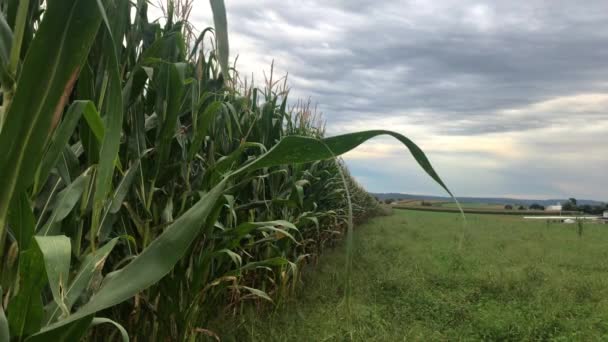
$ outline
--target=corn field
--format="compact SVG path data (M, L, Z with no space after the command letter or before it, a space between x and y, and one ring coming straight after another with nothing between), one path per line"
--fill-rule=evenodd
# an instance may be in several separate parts
M222 0L210 0L215 26L195 35L188 19L190 2L166 3L164 21L149 21L147 0L1 0L0 5L0 77L2 97L0 123L0 341L75 341L79 340L194 341L215 334L204 327L219 311L238 314L243 305L263 305L292 295L300 281L300 271L326 247L351 234L353 222L375 214L378 203L352 179L338 156L379 135L391 135L403 143L428 175L445 188L422 151L406 137L390 131L366 131L325 138L323 122L307 102L289 102L287 80L270 74L261 87L242 79L230 61L226 13Z

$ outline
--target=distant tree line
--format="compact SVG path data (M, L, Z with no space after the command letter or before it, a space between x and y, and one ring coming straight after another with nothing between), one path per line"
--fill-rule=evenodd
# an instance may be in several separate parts
M587 214L596 215L601 215L604 211L608 210L608 204L593 205L585 204L580 206L575 198L571 198L562 204L562 209L565 211L579 211Z
M568 200L562 203L562 210L565 211L581 212L592 215L601 215L604 211L608 210L608 204L593 205L585 204L580 206L575 198L569 198ZM541 205L537 203L533 203L527 208L523 205L518 205L506 204L504 207L505 210L514 210L516 206L517 210L545 210L545 206Z
M527 209L534 210L544 210L544 207L540 205L536 204L533 204L529 207L528 208L523 205L516 205L518 211L519 210L529 210ZM506 210L513 210L514 208L514 206L510 204L508 204L504 206L505 211Z

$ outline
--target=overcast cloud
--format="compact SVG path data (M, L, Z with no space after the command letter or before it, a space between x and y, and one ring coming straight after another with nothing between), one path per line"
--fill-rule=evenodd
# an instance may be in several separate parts
M425 150L438 171L456 194L461 196L574 197L608 200L606 173L608 169L608 2L603 0L579 2L567 1L389 1L340 1L230 0L226 2L232 57L239 55L238 66L241 71L262 80L262 70L268 71L272 59L279 73L289 71L292 99L311 97L327 121L328 133L332 135L361 129L382 128L395 130L412 138ZM375 139L345 157L352 173L369 191L442 194L441 189L424 176L404 149L390 139ZM211 23L208 2L198 1L191 17L199 30Z

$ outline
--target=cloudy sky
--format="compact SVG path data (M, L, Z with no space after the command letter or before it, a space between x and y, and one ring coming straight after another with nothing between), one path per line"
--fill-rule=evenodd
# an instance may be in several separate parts
M231 56L239 55L238 66L242 73L253 74L260 81L274 58L275 70L288 73L292 99L310 97L324 115L330 135L368 129L391 129L408 136L423 148L446 182L458 196L508 196L526 198L572 197L608 200L608 1L462 1L298 0L226 0ZM403 147L391 139L377 138L344 157L352 173L369 191L442 194L441 189L426 177ZM197 0L191 18L199 30L209 25L211 17L208 1Z

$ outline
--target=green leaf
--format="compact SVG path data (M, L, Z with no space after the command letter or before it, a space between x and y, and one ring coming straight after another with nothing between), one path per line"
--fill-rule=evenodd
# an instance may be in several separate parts
M265 227L273 227L280 226L285 227L291 229L298 230L291 222L283 220L274 220L276 221L256 222L246 222L241 224L234 229L229 232L238 236L243 236L258 228Z
M225 182L221 182L207 193L190 209L177 219L139 255L123 268L107 276L98 292L76 312L64 319L45 327L41 332L41 334L61 327L127 300L139 292L154 284L164 277L183 256L192 242L198 234L201 227L221 196L225 187Z
M55 201L55 205L52 213L46 223L36 234L41 236L52 234L51 229L54 224L64 219L73 209L80 199L82 194L89 183L91 168L89 168L75 180L59 193Z
M210 0L211 8L212 8L217 46L217 52L221 69L225 79L230 78L228 61L229 57L229 50L228 33L226 13L224 2L223 0Z
M164 99L166 103L165 110L162 119L161 130L157 146L158 150L157 170L161 169L168 158L171 151L171 144L177 128L178 116L181 103L184 92L184 71L186 67L186 63L175 63L167 66L168 73L166 82L163 82L165 96Z
M37 332L41 327L43 316L43 307L41 293L46 283L43 256L37 246L33 245L27 250L20 253L19 260L19 291L15 297L11 299L7 309L9 324L12 336L25 336Z
M248 263L235 272L249 270L261 267L271 267L282 266L290 263L289 262L288 260L282 257L274 257L276 258L272 258L261 261Z
M83 115L88 125L88 126L98 142L101 143L105 134L105 129L103 121L100 116L97 110L94 105L91 107L86 106Z
M35 218L31 208L27 194L23 191L19 197L14 199L9 214L9 222L18 244L19 249L24 251L28 249L35 231Z
M7 81L7 72L9 60L10 52L10 47L12 46L13 34L6 20L4 15L0 15L0 79L3 83ZM1 130L1 124L0 127Z
M93 42L101 20L99 13L91 4L91 0L78 0L74 1L48 1L43 18L25 57L13 100L0 135L0 145L5 152L0 154L0 237L4 236L4 232L8 207L15 194L19 193L33 182L34 175L40 161L45 144L58 122L70 93Z
M213 186L219 182L235 165L238 165L238 163L243 156L244 152L249 148L257 147L261 152L266 152L266 148L263 144L251 142L247 142L239 145L239 147L228 155L223 157L219 160L211 167L207 170L206 175L204 181L205 186Z
M268 301L273 302L273 301L267 293L261 290L245 286L238 286L238 289L243 289L251 293L253 296L264 299Z
M95 110L92 101L75 101L69 108L63 120L56 131L51 141L48 149L44 156L41 164L39 165L35 183L37 188L34 193L43 186L46 181L51 170L57 163L60 159L63 151L75 129L86 107L89 107L88 110Z
M297 240L287 231L286 230L270 226L266 227L262 227L258 230L265 231L269 231L277 233L278 237L277 240L284 237L287 237L295 243L298 244Z
M59 161L55 166L57 172L64 184L68 185L72 183L74 178L76 178L80 175L81 167L77 156L74 152L71 146L66 145L61 154Z
M10 339L9 329L9 325L6 317L4 312L2 300L3 296L3 292L1 286L0 288L0 341L9 341Z
M71 322L55 329L44 331L28 337L25 342L47 342L51 341L56 342L69 342L80 341L90 326L92 321L93 316L87 316Z
M65 302L67 285L69 276L71 253L71 243L68 237L62 235L60 236L36 236L35 240L43 256L48 281L55 301L65 314L69 314L69 310Z
M214 251L214 255L219 255L224 254L228 255L235 265L240 268L242 264L242 259L240 255L229 249L221 249L215 252Z
M108 213L114 214L118 212L130 188L134 178L137 173L140 163L139 158L127 171L118 185L115 190L113 195L110 199Z
M220 101L215 101L207 106L206 106L204 110L200 112L196 120L197 126L194 132L194 138L192 143L189 148L188 159L192 160L196 154L201 150L204 139L207 136L208 130L222 104Z
M103 106L103 110L105 121L105 132L100 151L99 163L95 181L95 192L93 198L93 207L91 237L94 249L95 247L95 241L100 229L100 219L101 213L106 204L107 198L111 188L112 178L114 173L115 163L119 150L123 119L123 111L122 88L119 70L118 55L116 49L116 45L112 36L112 28L109 23L103 6L99 0L97 8L93 10L100 14L104 19L106 31L104 47L108 52L107 65L108 85L107 92Z
M11 48L8 68L10 73L16 77L17 75L17 70L20 59L21 53L21 49L25 47L24 36L29 19L28 10L29 6L32 1L19 1L16 15L16 19L13 25L11 25L14 34Z
M119 331L121 335L123 342L129 342L129 337L127 332L123 326L112 320L107 318L96 317L91 321L91 326L94 326L102 324L111 324L115 326Z
M87 255L81 264L79 270L71 281L69 286L65 292L65 304L69 311L89 285L94 277L98 274L101 278L101 272L105 261L109 254L117 243L118 238L114 238L107 243L102 247ZM60 315L60 308L54 301L48 305L46 310L48 313L47 324L52 323Z
M388 135L394 137L406 146L412 155L425 172L453 197L450 191L433 168L430 162L422 150L414 143L409 139L402 135L391 131L381 130L371 130L341 135L323 139L317 139L309 137L297 136L287 136L265 154L249 164L236 171L233 176L235 176L243 172L257 170L262 168L286 164L294 164L310 162L318 160L329 159L343 154L355 148L366 141L377 136L384 135Z

